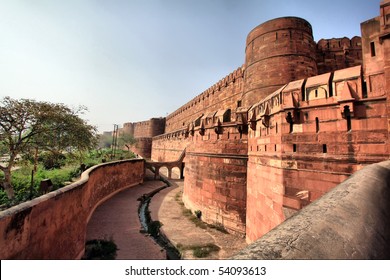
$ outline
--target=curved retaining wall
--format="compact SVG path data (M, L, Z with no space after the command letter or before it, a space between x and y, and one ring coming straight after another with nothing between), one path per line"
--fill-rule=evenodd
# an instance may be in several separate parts
M143 182L144 168L144 161L140 159L127 160L98 165L85 171L79 181L58 190L0 212L0 259L73 259L80 258L84 252L86 232L86 226L93 212L98 205L120 191Z
M368 166L356 173L315 202L306 207L236 255L233 259L390 259L390 160Z

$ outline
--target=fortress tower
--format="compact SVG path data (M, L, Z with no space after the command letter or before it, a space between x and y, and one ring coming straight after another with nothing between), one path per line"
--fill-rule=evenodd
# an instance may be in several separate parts
M292 81L317 75L316 52L316 44L313 39L312 31L312 27L306 20L295 17L284 17L268 21L258 26L251 31L247 37L245 66L244 87L242 98L242 104L245 108L257 102L287 83Z
M286 17L270 20L254 28L247 36L244 64L201 93L166 117L165 130L157 131L152 122L142 122L133 126L134 134L139 140L139 147L149 153L153 161L166 162L177 161L185 150L183 202L187 208L200 213L203 221L222 226L229 231L246 236L247 241L251 242L268 232L296 212L319 198L352 174L366 165L388 159L390 152L389 138L390 128L388 88L389 84L390 30L388 22L390 7L390 0L381 3L381 15L361 24L362 37L321 39L318 43L314 42L311 25L305 20L297 17Z

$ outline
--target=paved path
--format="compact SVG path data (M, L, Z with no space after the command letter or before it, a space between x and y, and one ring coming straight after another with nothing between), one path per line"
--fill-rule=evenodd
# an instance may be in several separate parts
M246 246L245 239L241 237L230 234L223 233L215 229L198 227L183 214L184 207L176 200L181 201L181 197L184 183L183 180L170 180L172 185L171 187L162 190L153 197L149 206L152 220L161 222L162 226L160 230L170 241L176 247L188 248L193 247L203 247L212 244L217 245L221 250L213 253L206 257L209 259L225 259L229 258ZM196 259L193 255L192 249L181 249L182 259Z
M138 216L139 201L136 200L144 194L149 193L165 184L160 181L145 181L144 184L139 185L120 192L102 204L96 209L89 222L87 228L87 240L98 239L108 239L112 238L115 243L118 247L117 255L117 259L166 259L166 253L151 238L140 233L141 225Z
M146 180L144 184L130 188L117 194L96 209L87 227L87 240L104 238L109 239L112 237L119 249L117 253L117 259L166 259L166 252L159 247L152 239L144 234L140 233L141 225L138 217L139 197L165 185L162 181ZM176 247L179 243L182 247L201 246L209 244L214 244L221 248L221 250L212 254L207 258L216 259L224 259L228 258L246 246L245 239L231 234L225 234L213 229L208 228L204 229L198 227L186 217L183 214L183 206L178 203L176 199L177 194L181 198L180 194L183 188L183 180L171 180L172 186L162 190L153 197L149 205L152 220L162 222L161 231L170 241ZM183 259L194 259L191 249L181 251Z

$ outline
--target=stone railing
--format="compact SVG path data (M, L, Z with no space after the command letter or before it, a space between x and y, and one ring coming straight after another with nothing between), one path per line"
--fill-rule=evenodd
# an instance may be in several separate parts
M321 198L306 207L237 254L233 259L390 259L390 160L368 166L352 175L349 179L340 184Z
M0 259L74 259L81 258L85 250L86 227L91 215L98 205L120 191L143 182L144 172L144 160L139 158L134 160L126 160L103 164L92 167L83 173L80 180L72 184L32 200L0 212Z

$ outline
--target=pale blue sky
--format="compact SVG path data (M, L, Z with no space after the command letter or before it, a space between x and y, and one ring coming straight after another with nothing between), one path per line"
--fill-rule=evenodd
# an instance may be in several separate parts
M269 19L285 16L297 16L308 20L312 25L315 39L339 37L360 35L360 23L379 15L379 0L329 0L325 1L303 0L110 0L0 0L0 97L26 98L61 103L71 106L86 105L90 111L85 117L92 124L97 125L100 131L113 130L113 124L146 120L152 117L165 116L208 88L244 63L246 35L256 26Z

